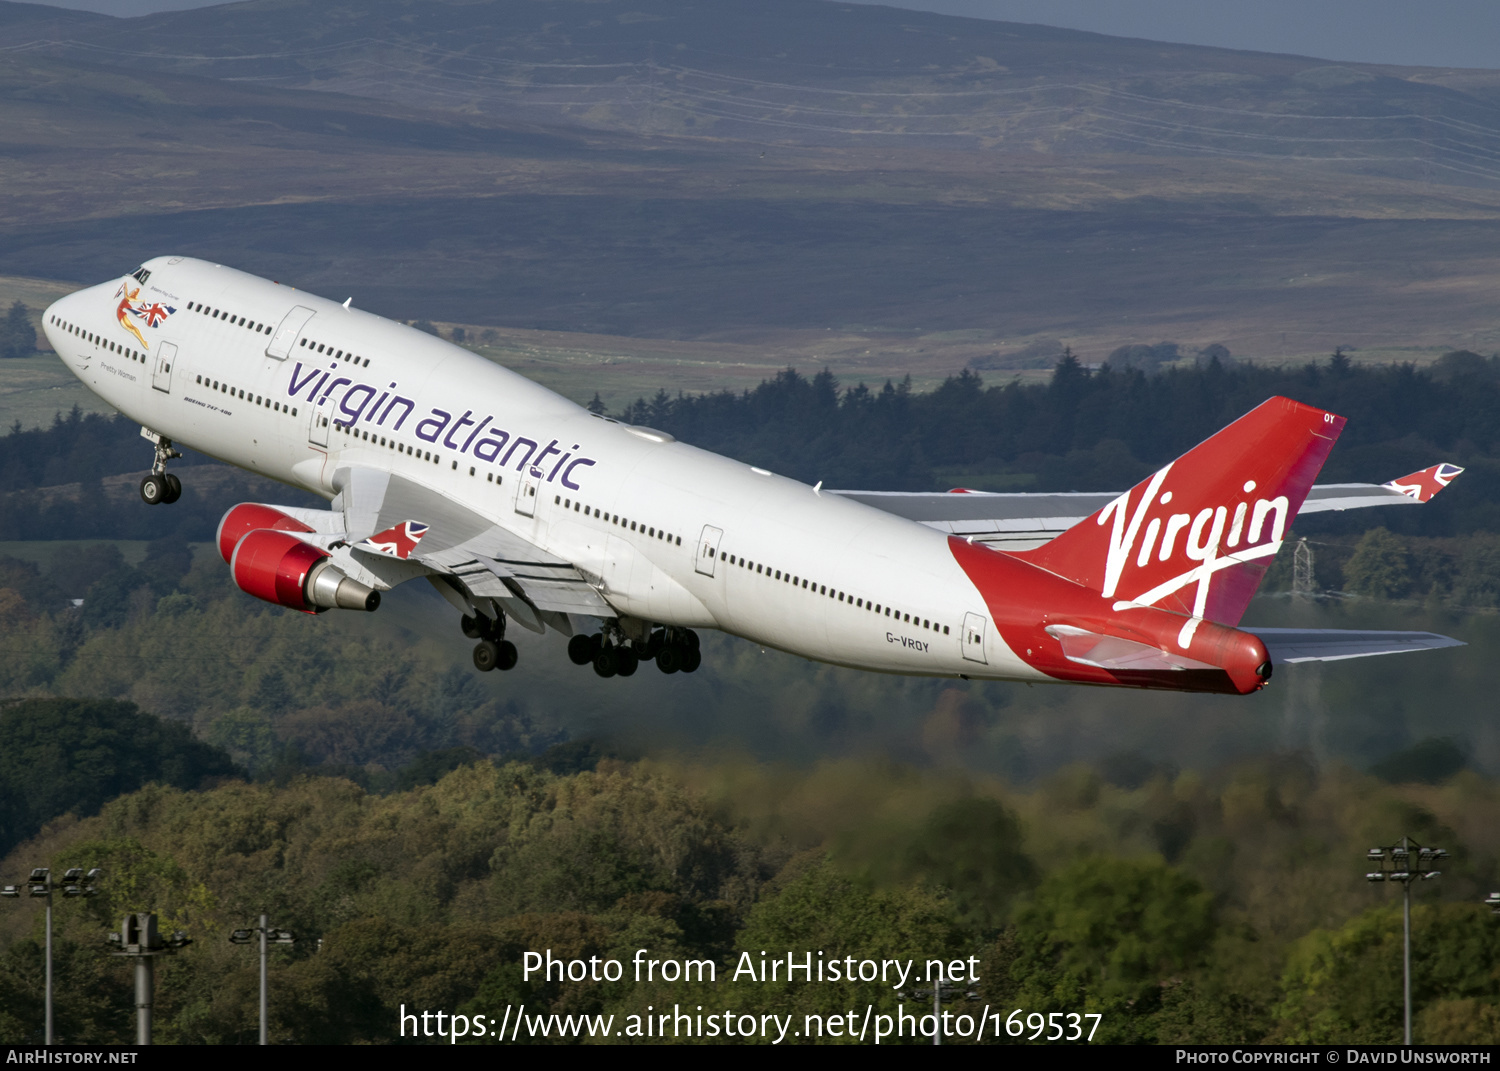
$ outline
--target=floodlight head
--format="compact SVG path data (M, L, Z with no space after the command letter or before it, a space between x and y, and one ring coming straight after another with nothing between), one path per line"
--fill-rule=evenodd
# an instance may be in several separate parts
M239 944L248 943L253 940L253 931L246 929L239 929L232 932L229 939L233 943Z
M77 885L66 886L62 889L64 897L74 897L84 895L84 890Z
M1439 858L1447 858L1449 853L1443 849L1434 849L1434 857Z
M1367 854L1367 858L1374 860L1384 859L1384 849L1373 848L1368 850Z
M35 898L38 897L46 897L50 894L50 889L48 885L41 884L37 885L31 885L29 888L30 895Z
M7 885L0 888L0 897L9 898L18 898L21 893L20 887L13 885Z
M75 884L81 881L84 873L83 868L79 867L68 868L61 880L66 883Z
M179 930L173 932L170 938L165 942L167 947L176 950L192 943L192 939L188 937L184 931Z
M1437 871L1428 871L1422 875L1423 880L1429 880L1438 876L1440 876L1441 871Z
M48 879L50 872L49 868L34 868L28 880L32 883L45 883Z
M1373 882L1384 882L1386 879L1386 874L1383 872L1371 872L1366 875L1368 881Z
M85 878L88 882L95 882L102 876L103 872L101 868L96 867L92 868L86 873Z

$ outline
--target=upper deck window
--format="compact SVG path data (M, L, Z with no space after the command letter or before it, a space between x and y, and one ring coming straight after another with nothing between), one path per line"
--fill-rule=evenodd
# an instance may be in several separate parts
M147 282L151 273L148 269L143 266L132 273L132 277L142 284Z

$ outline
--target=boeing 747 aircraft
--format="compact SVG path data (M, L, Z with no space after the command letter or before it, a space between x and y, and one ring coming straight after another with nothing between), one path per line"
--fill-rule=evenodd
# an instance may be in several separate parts
M661 432L600 417L469 351L398 323L229 268L183 257L158 257L127 276L74 293L47 309L44 328L54 350L93 392L140 424L156 455L140 493L147 505L174 502L182 485L167 468L181 444L331 500L327 511L248 503L232 508L219 523L218 546L241 590L296 611L376 610L384 590L423 577L456 609L480 670L509 669L518 657L507 626L562 633L572 660L605 676L629 676L647 659L669 674L700 665L697 629L713 628L811 659L878 672L1247 694L1265 686L1275 663L1345 658L1456 645L1436 634L1237 628L1258 582L1299 512L1425 502L1462 470L1444 464L1384 485L1312 485L1345 420L1286 398L1273 398L1125 493L1098 495L893 494L829 491L697 449Z

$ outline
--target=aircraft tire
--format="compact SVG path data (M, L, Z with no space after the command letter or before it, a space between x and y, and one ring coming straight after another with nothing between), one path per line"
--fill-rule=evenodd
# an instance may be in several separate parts
M639 657L632 648L618 648L617 653L617 675L624 677L632 676L636 671L639 665Z
M683 632L683 643L686 648L695 651L699 650L700 642L698 635L692 630L686 628Z
M604 646L594 660L593 663L596 674L606 678L615 676L618 671L619 665L617 648L610 646Z
M495 668L504 672L514 668L518 660L518 651L514 644L505 640L500 640L495 645L497 649L497 660Z
M167 485L167 491L162 500L163 504L170 504L175 502L181 497L182 487L180 479L174 474L167 473L162 475Z
M470 615L464 615L461 619L461 628L464 635L469 638L477 640L484 637L484 631L479 621L474 617Z
M698 649L694 648L685 652L684 662L682 668L683 672L692 673L698 669L702 661L702 656Z
M476 668L484 673L496 668L500 657L498 645L489 640L483 640L476 645L473 651L473 661Z
M664 645L658 653L656 659L656 663L659 670L666 674L677 673L683 666L683 654L681 649L675 645Z
M592 635L577 634L570 639L567 647L568 657L576 665L586 665L593 661L595 654Z
M164 499L167 493L167 486L162 477L152 474L143 478L140 485L140 496L147 505L153 505L160 504Z

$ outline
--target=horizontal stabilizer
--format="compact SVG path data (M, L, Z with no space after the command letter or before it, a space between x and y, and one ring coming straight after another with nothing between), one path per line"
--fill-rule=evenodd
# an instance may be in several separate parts
M1339 660L1459 646L1465 642L1430 632L1263 628L1248 628L1241 625L1241 630L1256 636L1265 644L1274 664Z

